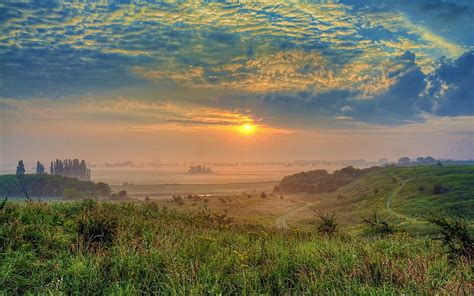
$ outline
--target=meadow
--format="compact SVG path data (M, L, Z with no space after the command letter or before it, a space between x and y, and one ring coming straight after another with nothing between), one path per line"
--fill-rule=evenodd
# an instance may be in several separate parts
M453 255L443 241L432 239L440 234L440 229L427 221L426 213L443 207L445 216L472 212L472 198L462 198L472 192L473 167L412 167L406 168L385 168L382 172L370 173L331 193L282 195L256 191L239 192L232 195L204 197L197 195L181 196L163 200L117 202L89 200L62 202L5 202L0 207L0 290L2 295L29 294L133 295L138 294L192 295L319 294L371 295L472 295L474 287L472 258ZM321 231L319 213L334 213L337 225L334 232ZM374 210L393 232L369 227L364 221ZM439 183L448 190L434 195L432 189ZM467 226L472 227L472 217L467 215ZM423 200L424 211L415 208Z
M352 235L345 233L329 236L297 230L280 230L247 224L234 224L218 213L201 212L189 213L179 212L160 207L153 203L109 203L87 200L82 202L9 204L2 210L0 285L3 294L77 294L86 295L109 294L148 294L155 293L176 295L229 294L243 295L256 294L370 294L374 295L393 294L468 294L472 292L473 273L469 261L462 259L451 261L440 243L402 233L385 237Z

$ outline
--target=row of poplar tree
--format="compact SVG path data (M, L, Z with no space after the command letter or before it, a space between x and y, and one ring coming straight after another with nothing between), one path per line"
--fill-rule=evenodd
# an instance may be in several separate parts
M87 166L85 160L73 159L69 159L61 160L57 159L51 162L50 167L50 175L59 175L67 177L76 178L80 180L90 180L90 170ZM24 175L26 171L23 160L19 160L15 175L20 176ZM36 169L36 174L44 174L46 173L44 164L37 160Z

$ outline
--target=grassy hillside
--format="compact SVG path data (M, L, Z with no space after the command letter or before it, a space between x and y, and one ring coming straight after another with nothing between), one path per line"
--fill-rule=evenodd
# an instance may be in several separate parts
M351 183L338 189L334 192L326 194L316 194L305 197L309 204L308 209L302 209L293 219L293 225L309 225L314 223L314 210L319 210L327 212L335 212L342 224L347 227L353 227L359 225L364 217L370 216L374 210L389 221L401 225L406 229L418 232L430 231L431 227L425 220L433 214L438 214L447 216L460 215L466 218L472 226L474 221L474 166L418 166L416 167L390 167L368 173L356 179ZM433 193L435 186L442 186L444 193Z
M181 213L161 207L154 203L112 203L88 201L65 203L8 203L0 211L0 294L10 295L27 293L38 294L79 294L83 295L112 294L178 294L182 295L225 294L245 295L254 294L348 294L379 295L408 294L426 295L443 294L471 294L473 273L467 260L450 261L440 243L426 238L414 238L402 233L383 238L353 235L343 232L331 237L321 236L312 231L281 230L229 221L225 215L184 209Z
M283 228L313 229L317 219L316 211L335 213L340 227L348 230L359 229L364 219L372 215L375 210L379 217L412 233L432 233L436 229L425 220L433 213L445 216L460 215L466 218L473 230L474 196L474 166L420 166L416 167L391 167L369 170L333 192L308 194L308 193L289 194L285 193L272 193L267 189L264 199L261 194L264 189L250 190L243 192L221 192L211 196L201 197L195 195L203 192L201 187L195 193L191 189L177 202L170 198L159 198L154 201L162 206L182 211L206 209L226 213L236 221ZM436 185L441 185L443 193L433 195L433 190ZM142 191L138 197L143 199L147 191ZM212 192L213 188L206 184L208 192ZM252 188L249 183L247 189Z

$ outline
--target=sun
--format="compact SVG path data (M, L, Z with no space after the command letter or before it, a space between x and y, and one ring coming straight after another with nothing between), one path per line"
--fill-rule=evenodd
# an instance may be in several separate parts
M250 123L244 123L239 127L239 131L244 134L247 135L253 134L255 132L256 128L256 126Z

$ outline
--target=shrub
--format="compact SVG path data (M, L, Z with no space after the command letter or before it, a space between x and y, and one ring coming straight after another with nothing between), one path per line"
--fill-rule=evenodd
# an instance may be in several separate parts
M125 190L121 190L120 192L119 190L118 197L121 199L126 199L127 197L127 191Z
M0 210L1 210L5 207L8 197L6 196L0 205Z
M179 205L183 205L184 203L184 201L180 195L173 195L172 197L174 202L178 203Z
M103 182L98 182L95 187L95 191L100 194L98 195L105 196L109 196L111 194L111 190L108 184L107 184Z
M212 216L212 220L220 226L228 225L228 224L232 223L233 219L229 217L228 217L226 213L213 213Z
M268 195L264 192L262 192L260 196L262 198L266 198L267 196Z
M67 188L65 189L64 190L62 196L65 199L79 199L83 197L83 193L76 190L72 188Z
M371 234L384 235L393 234L395 231L394 226L391 225L386 221L380 219L377 214L374 210L372 216L363 220L367 227L367 232Z
M437 183L439 184L435 184L433 188L432 193L434 195L438 195L443 194L449 191L450 190L442 185L443 184Z
M87 251L94 251L99 248L109 246L113 241L117 231L117 218L100 210L95 210L91 212L85 212L78 221L78 225L77 232L80 240Z
M428 220L432 223L436 225L441 228L441 230L443 245L448 248L448 252L450 256L450 259L454 259L462 257L471 260L474 258L474 240L471 236L469 232L467 224L465 219L461 217L453 218L449 218L437 216L433 216Z
M333 235L336 231L337 226L335 213L333 214L318 212L317 215L322 221L318 226L317 228L319 233L321 234L328 235Z

